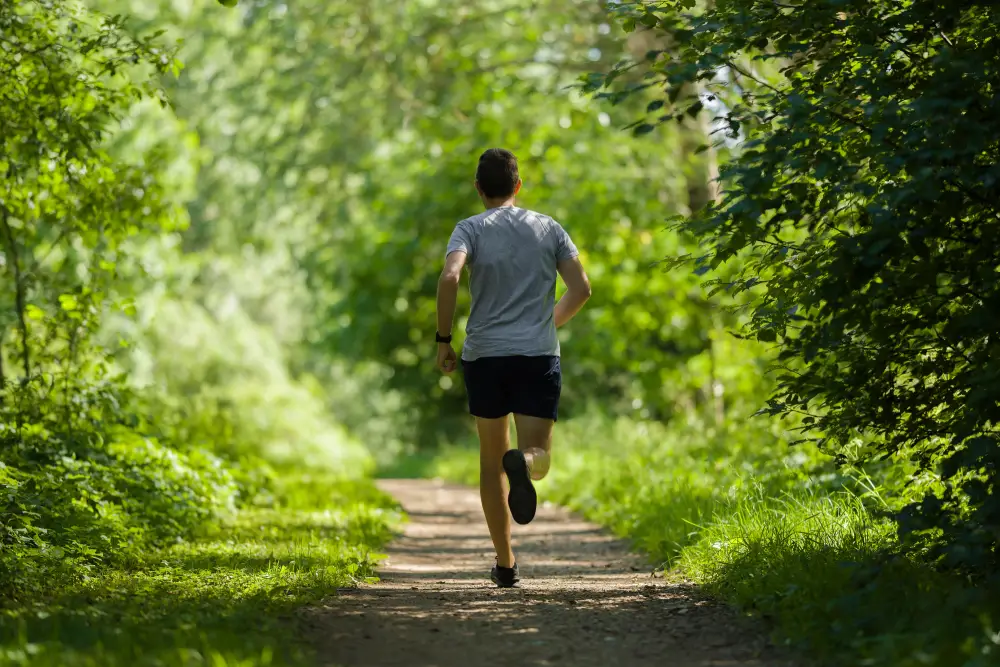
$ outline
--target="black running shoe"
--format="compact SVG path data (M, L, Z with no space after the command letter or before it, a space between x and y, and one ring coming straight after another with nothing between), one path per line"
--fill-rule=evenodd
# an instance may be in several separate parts
M535 516L537 505L537 495L532 482L524 454L519 449L509 449L502 458L502 464L509 481L508 505L514 521L521 525L530 523Z
M497 563L493 567L490 576L492 581L500 588L507 588L514 587L519 581L519 574L516 562L511 568L500 567Z

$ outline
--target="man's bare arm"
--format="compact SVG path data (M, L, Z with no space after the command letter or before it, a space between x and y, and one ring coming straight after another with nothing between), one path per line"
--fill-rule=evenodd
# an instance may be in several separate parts
M456 308L460 277L468 255L462 251L456 251L447 255L445 266L439 279L437 297L437 330L441 335L446 336L451 333Z
M579 257L574 257L566 260L562 260L557 263L557 270L567 286L567 291L555 306L554 317L556 327L561 327L576 315L591 296L591 288L590 283Z

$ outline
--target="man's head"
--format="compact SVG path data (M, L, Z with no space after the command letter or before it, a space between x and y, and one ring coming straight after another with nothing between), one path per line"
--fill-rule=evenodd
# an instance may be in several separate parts
M521 181L519 177L517 159L510 151L499 148L492 148L487 150L480 156L476 174L476 188L484 202L488 200L492 201L505 200L517 194L521 186Z

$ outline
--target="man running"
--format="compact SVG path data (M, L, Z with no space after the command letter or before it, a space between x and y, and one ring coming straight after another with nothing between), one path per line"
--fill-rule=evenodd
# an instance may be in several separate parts
M591 296L591 288L574 244L561 225L548 216L515 206L515 198L521 187L516 156L505 149L487 149L479 159L475 185L486 211L457 223L448 244L444 269L439 280L437 300L437 364L445 374L458 367L451 334L462 267L468 265L472 302L461 359L471 415L475 416L480 444L480 494L485 517L497 555L490 579L500 587L513 587L520 579L511 544L510 516L521 525L533 520L538 499L531 479L540 480L548 471L553 426L556 421L561 388L560 348L556 329L570 320ZM514 414L519 449L510 450L509 415ZM555 304L556 272L563 278L568 290ZM504 475L509 485L506 508Z

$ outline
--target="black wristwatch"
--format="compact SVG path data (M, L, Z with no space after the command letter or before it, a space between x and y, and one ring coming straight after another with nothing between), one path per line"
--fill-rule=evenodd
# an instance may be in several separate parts
M436 339L435 337L437 343L443 343L450 344L452 341L452 335L444 336L437 332L436 333Z

